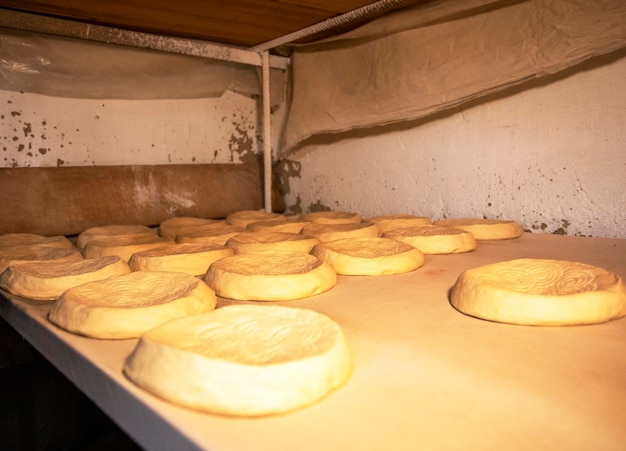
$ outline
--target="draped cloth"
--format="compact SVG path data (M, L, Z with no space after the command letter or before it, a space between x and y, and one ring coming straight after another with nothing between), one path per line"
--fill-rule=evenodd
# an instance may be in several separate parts
M626 2L622 0L507 0L499 1L471 0L460 2L453 0L439 0L398 11L336 38L294 48L292 58L292 86L289 111L284 128L278 156L283 157L311 136L419 119L537 77L559 72L596 56L619 50L626 46Z

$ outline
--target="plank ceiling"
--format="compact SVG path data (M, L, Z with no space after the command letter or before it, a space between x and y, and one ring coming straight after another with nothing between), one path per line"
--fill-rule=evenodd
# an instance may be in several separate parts
M203 40L246 48L255 46L371 3L374 0L0 0L0 7L8 9L136 31ZM308 39L317 39L353 28L381 14L376 14L329 32L324 32ZM405 4L424 3L431 0L408 0Z

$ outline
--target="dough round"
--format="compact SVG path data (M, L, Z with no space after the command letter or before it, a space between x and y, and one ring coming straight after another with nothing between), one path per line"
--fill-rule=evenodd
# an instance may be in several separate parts
M370 237L378 237L380 234L380 230L376 224L362 222L360 223L332 224L310 223L303 228L301 233L318 238L322 242L327 242L339 239L349 238Z
M161 271L182 272L197 276L201 276L205 274L211 264L221 258L233 255L234 251L230 248L218 244L202 243L184 243L180 244L172 244L165 246L155 248L133 254L129 261L129 265L135 271L145 270L150 271Z
M113 236L109 238L104 238L88 241L83 250L83 254L85 258L99 258L111 255L116 255L128 262L133 254L139 252L159 247L165 246L172 243L170 239L163 238L154 233L150 232L150 234L137 234Z
M229 239L227 245L233 249L237 254L241 253L268 250L276 250L295 251L309 253L315 244L321 242L317 238L297 233L284 233L269 231L259 231L257 232L243 232Z
M89 228L78 235L76 242L76 247L83 249L89 241L96 240L124 235L133 235L137 234L142 235L156 235L156 233L148 227L143 225L110 225L106 226L102 226Z
M425 225L430 225L432 221L430 218L406 214L400 214L396 215L386 215L367 218L366 222L377 224L382 234L383 233L390 230L401 228Z
M453 287L450 296L451 304L460 311L469 315L488 320L512 324L557 326L602 323L626 315L626 288L621 278L617 275L600 268L581 263L568 261L539 259L517 259L470 269L462 273Z
M49 321L70 332L94 338L109 339L123 339L136 338L147 331L168 321L190 315L198 314L213 310L216 304L215 294L202 280L188 274L175 272L139 271L111 278L87 283L69 289L57 300L53 302L49 315Z
M227 215L226 220L227 223L234 226L243 228L252 223L260 221L275 220L284 220L285 216L281 214L268 212L261 210L242 210Z
M435 221L433 224L462 229L467 231L473 234L476 240L501 240L517 238L521 236L523 232L520 226L516 221L508 220L487 219L473 218L454 218L452 219L446 219Z
M58 261L54 260L20 264L8 267L0 276L0 287L15 295L37 300L54 300L58 298L68 289L92 281L105 279L111 277L130 273L131 269L125 261L116 256L109 256L98 259L83 259L75 261Z
M334 269L337 274L346 275L384 275L405 273L412 271L422 266L424 262L424 255L416 248L407 244L387 238L377 237L370 237L366 238L350 238L337 240L316 245L310 253L325 261Z
M394 239L411 245L417 248L424 254L448 254L468 252L476 249L477 243L473 234L465 230L456 228L436 225L423 225L418 226L396 229L391 230L383 233L383 237Z
M294 218L287 217L286 219L282 220L259 221L247 225L245 230L252 231L268 231L286 233L300 233L304 226L310 223L310 221Z
M176 238L176 243L204 243L224 245L231 238L244 231L244 228L227 224L224 220L216 223L199 226L180 231Z
M0 235L0 248L3 248L17 246L43 246L63 248L71 249L73 246L70 240L64 236L55 236L49 237L37 234L23 233L10 233L8 234Z
M159 225L158 234L163 237L175 239L178 234L191 227L215 223L221 221L216 219L209 219L193 217L173 217L164 221Z
M360 215L356 213L332 211L320 211L316 212L312 212L301 215L301 218L308 221L320 224L352 224L359 223L363 220Z
M302 252L276 251L261 251L249 253L239 254L224 258L212 264L203 279L215 292L219 296L236 300L275 301L283 301L294 300L309 297L327 291L336 285L337 275L329 265L315 256Z
M52 260L57 261L76 261L84 259L82 253L76 249L60 248L35 245L31 246L16 246L0 248L0 273L6 270L8 266L30 262L48 261Z
M344 384L350 377L353 365L351 353L340 327L328 317L308 309L273 306L233 305L220 308L212 312L169 322L144 334L125 363L124 372L129 379L141 387L173 403L213 413L237 416L258 416L284 413L313 404Z

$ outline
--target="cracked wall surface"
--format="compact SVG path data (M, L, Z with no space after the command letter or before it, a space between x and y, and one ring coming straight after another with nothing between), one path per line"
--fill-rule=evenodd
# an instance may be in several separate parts
M588 66L575 68L567 73L551 77L424 121L313 139L279 164L287 190L286 205L293 213L323 208L358 212L365 216L406 213L429 216L435 219L448 217L476 217L514 219L527 231L571 235L626 238L626 126L626 56L619 58L604 58Z

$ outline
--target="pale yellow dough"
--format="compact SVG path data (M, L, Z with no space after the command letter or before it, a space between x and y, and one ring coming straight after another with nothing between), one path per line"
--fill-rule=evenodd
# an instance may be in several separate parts
M521 236L523 232L520 226L516 221L508 220L469 218L454 218L452 219L444 219L433 222L434 224L466 230L474 235L476 240L501 240L517 238Z
M252 252L264 250L275 250L296 251L309 253L314 246L321 241L317 238L297 233L285 233L269 231L260 231L256 232L244 232L229 239L226 244L233 249L235 253L239 253Z
M379 237L351 238L337 240L316 245L310 253L325 261L334 269L337 274L346 275L384 275L406 273L414 270L422 266L424 262L424 255L416 248L404 243L386 238Z
M626 287L619 276L604 269L577 262L539 259L519 259L482 266L467 270L461 274L450 293L451 304L461 312L475 317L498 322L527 325L548 326L559 326L601 323L626 315Z
M81 232L77 237L75 246L81 249L85 247L88 242L105 238L110 238L123 235L135 235L144 236L157 235L154 231L148 227L143 225L129 225L112 225L93 227Z
M161 236L174 239L180 233L192 227L220 222L220 220L214 219L209 219L193 217L173 217L164 221L159 225L158 234Z
M50 237L36 234L26 233L11 233L0 235L0 248L6 248L16 246L44 246L71 249L73 246L70 240L64 236L52 236Z
M99 258L111 255L116 255L128 262L134 253L168 245L173 243L173 241L159 236L155 233L150 232L148 235L140 234L122 235L88 241L83 249L83 254L85 258Z
M350 212L328 211L320 211L316 212L305 213L301 217L301 219L320 224L328 224L332 225L337 224L352 224L359 223L363 220L359 214Z
M188 274L175 272L137 271L103 280L86 283L66 290L60 298L53 302L48 318L53 323L69 332L94 338L109 339L123 339L136 338L151 329L168 321L213 310L216 305L216 297L212 290L200 279Z
M251 223L246 226L246 230L251 231L267 231L287 233L300 233L304 226L311 222L306 220L287 216L285 220L276 220L262 221Z
M9 266L28 262L34 262L55 260L56 261L76 261L84 259L82 253L76 249L61 248L35 245L29 246L15 246L0 248L0 272L5 271Z
M310 236L316 237L322 242L327 242L339 239L349 238L372 237L378 237L380 234L380 230L376 224L361 222L359 223L333 224L313 223L307 225L303 228L301 233Z
M337 275L329 265L315 256L302 252L276 251L261 251L239 254L224 258L211 265L204 278L205 282L213 289L218 296L238 300L271 301L283 301L294 300L309 297L327 291L336 285Z
M141 270L183 272L196 276L201 276L205 274L211 264L221 258L233 255L234 251L230 248L219 244L201 243L175 243L169 245L155 248L133 254L129 261L129 265L133 270L137 271Z
M281 214L268 212L261 210L242 210L227 215L226 220L227 223L234 226L244 228L250 224L255 222L271 220L284 220L285 216Z
M366 221L377 225L382 233L391 230L401 228L425 225L430 225L432 222L430 218L406 214L398 214L396 215L385 215L367 218Z
M349 380L353 366L351 353L340 327L329 318L311 310L274 306L238 305L223 307L209 313L172 321L143 335L124 365L124 372L128 378L139 386L173 403L208 412L233 416L258 416L284 413L316 403Z
M97 259L82 259L75 261L41 261L10 266L0 275L0 287L15 295L37 300L54 300L60 297L67 289L89 282L129 273L131 269L125 261L116 256L110 256Z
M476 238L468 231L456 228L437 225L423 225L404 228L394 229L383 233L382 236L403 242L418 248L423 254L449 254L469 252L475 250L477 246Z
M176 237L176 243L203 243L224 245L231 238L244 231L244 228L227 224L225 221L221 221L215 223L198 226L179 231Z

